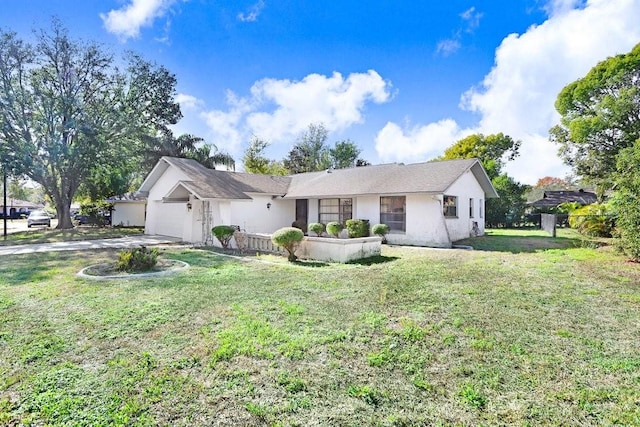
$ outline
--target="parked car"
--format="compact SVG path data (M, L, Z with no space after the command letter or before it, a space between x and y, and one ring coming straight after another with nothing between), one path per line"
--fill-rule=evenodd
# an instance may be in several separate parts
M41 211L32 211L29 215L27 219L27 224L28 228L34 225L44 225L50 228L51 224L51 218L47 212Z

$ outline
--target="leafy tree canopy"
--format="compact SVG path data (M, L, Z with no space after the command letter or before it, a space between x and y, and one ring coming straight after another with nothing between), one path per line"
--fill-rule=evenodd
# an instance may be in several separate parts
M264 150L269 146L268 142L254 136L251 141L249 146L245 151L243 158L243 162L245 171L251 173L271 175L287 175L288 171L281 162L274 161L268 158L264 155Z
M519 155L520 141L514 141L510 136L499 133L486 136L482 134L472 134L458 141L453 145L445 150L444 155L440 158L445 160L452 159L476 158L480 160L488 175L492 179L500 175L505 161L513 160Z
M555 106L561 117L561 123L550 130L551 140L560 145L559 153L566 164L574 168L575 173L596 186L600 194L613 185L613 176L616 169L616 157L621 150L632 146L640 136L640 43L628 53L615 56L602 61L589 71L586 76L566 86L558 95Z
M58 228L71 228L70 204L80 185L100 169L111 166L120 167L125 172L135 167L133 161L141 150L142 135L156 135L181 118L179 105L175 101L176 77L162 67L156 66L133 54L126 55L126 68L118 68L113 56L96 43L86 43L71 39L66 29L58 20L53 20L51 29L39 31L34 45L24 41L13 32L0 29L0 154L16 175L25 175L42 186L55 205L59 220Z

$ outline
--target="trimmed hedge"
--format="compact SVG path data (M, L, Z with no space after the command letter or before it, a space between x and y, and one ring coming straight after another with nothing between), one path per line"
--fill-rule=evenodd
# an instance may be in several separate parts
M371 229L372 233L381 237L384 244L385 242L386 244L386 236L390 231L390 229L388 225L384 224L375 224Z
M321 236L322 234L325 230L325 228L324 224L320 223L310 223L308 226L308 231L315 233L317 236Z
M355 219L350 219L346 221L346 228L348 232L350 238L354 238L367 237L370 235L369 228L369 220Z
M218 239L224 249L228 249L231 238L233 238L234 233L237 229L235 227L228 225L219 225L212 228L212 232L214 236Z
M303 232L299 228L293 227L285 227L276 231L272 234L271 239L273 243L286 249L289 254L288 259L289 261L293 262L297 260L297 256L295 255L295 251L297 244L303 240L304 236Z
M329 222L326 226L327 233L334 237L339 237L340 232L344 229L341 223L337 222Z

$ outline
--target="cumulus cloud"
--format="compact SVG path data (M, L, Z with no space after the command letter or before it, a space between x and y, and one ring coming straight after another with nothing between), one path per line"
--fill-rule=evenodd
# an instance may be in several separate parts
M290 142L312 123L323 123L329 131L336 131L364 121L364 109L368 103L385 103L391 98L391 84L383 79L377 72L371 70L366 73L352 73L345 78L342 74L335 72L330 76L311 74L299 81L271 79L267 78L256 82L251 88L249 97L239 97L232 92L228 92L227 99L228 110L215 110L202 114L214 136L214 143L220 148L233 152L253 134L275 143Z
M192 95L185 94L181 93L178 93L175 98L175 101L179 103L182 108L191 109L196 109L204 107L204 101Z
M461 98L461 107L479 114L478 124L460 132L481 132L487 134L501 132L523 141L520 157L507 165L507 172L522 182L533 183L542 176L564 176L568 171L557 157L557 147L548 140L548 129L558 123L559 117L554 108L555 99L562 88L569 83L583 76L597 63L612 55L628 52L640 39L640 0L590 0L586 3L568 0L554 0L548 4L553 7L553 12L543 24L529 28L523 35L514 34L507 36L496 50L494 66L479 85L466 91ZM385 161L410 159L414 154L410 147L403 150L386 150L387 145L395 146L396 142L385 137L388 124L378 135L376 146L378 153ZM417 132L413 129L402 129L403 136L409 138ZM453 144L457 139L452 138L441 143L445 146ZM419 128L432 126L428 124Z
M119 9L100 14L100 16L107 31L116 35L123 40L138 37L140 32L141 27L147 27L152 25L155 19L162 17L176 0L131 0L131 3Z
M248 9L246 13L242 12L237 15L237 19L243 22L255 22L265 6L265 2L263 0L259 0L258 2L253 5Z

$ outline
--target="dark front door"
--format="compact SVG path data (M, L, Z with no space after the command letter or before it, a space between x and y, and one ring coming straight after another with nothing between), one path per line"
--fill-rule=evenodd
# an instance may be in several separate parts
M308 213L308 199L296 199L296 210L295 214L296 218L294 227L295 226L301 229L306 233L307 229Z

